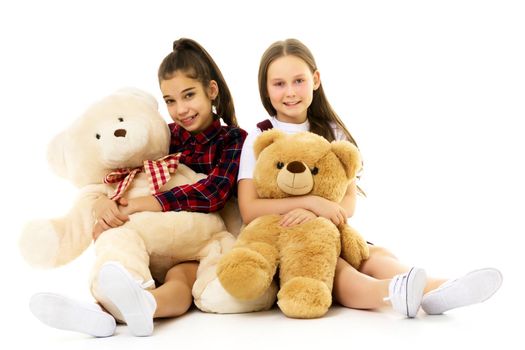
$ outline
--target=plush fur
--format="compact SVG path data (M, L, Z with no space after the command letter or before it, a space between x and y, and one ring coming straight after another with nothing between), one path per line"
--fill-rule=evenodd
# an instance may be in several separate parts
M266 215L253 220L241 233L232 251L224 255L219 262L218 269L219 280L227 291L238 298L249 300L258 297L267 291L279 267L280 290L278 294L278 305L285 315L296 318L315 318L325 314L332 303L332 289L337 259L340 255L357 269L364 259L368 258L368 246L358 232L345 223L336 227L330 220L320 217L292 227L280 227L281 215ZM339 203L344 196L349 183L355 176L361 165L359 150L349 142L342 141L329 142L322 137L309 132L287 135L275 128L264 132L255 140L254 149L257 160L254 172L254 180L259 198L281 198L297 195L316 195Z
M21 252L25 259L34 266L51 268L66 264L80 255L92 243L93 213L93 204L99 197L113 194L117 184L109 185L103 182L105 175L116 168L132 168L141 166L144 160L156 160L168 154L170 139L169 128L159 113L157 103L153 96L136 89L123 89L95 103L78 119L51 142L48 152L50 165L56 173L66 178L79 188L79 196L69 212L61 218L32 221L25 226L20 241ZM99 269L106 261L118 261L139 281L149 288L154 288L153 280L163 283L166 272L175 264L186 261L200 261L193 293L196 305L203 311L225 313L254 311L268 308L274 303L271 291L254 301L248 302L236 299L222 289L215 272L219 257L233 246L235 238L230 232L238 232L240 221L236 204L229 202L221 214L227 220L226 224L219 213L175 212L139 212L130 216L130 220L120 227L108 230L101 235L95 243L96 259L91 277L91 291L96 300L117 318L121 319L117 309L100 295L97 285ZM195 172L183 164L179 164L177 171L160 190L164 191L176 186L193 183L207 176ZM150 194L149 183L145 172L136 175L131 185L123 195L126 199Z

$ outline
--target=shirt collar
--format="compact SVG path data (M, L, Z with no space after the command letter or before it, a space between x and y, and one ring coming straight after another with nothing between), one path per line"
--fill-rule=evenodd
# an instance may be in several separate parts
M194 139L197 143L204 144L208 143L218 135L221 130L221 124L219 118L214 118L210 126L201 132L196 134L192 134L183 128L178 125L175 126L176 129L178 129L178 135L180 139L183 144L188 142Z
M290 123L279 121L276 117L272 117L272 123L274 127L279 129L287 133L294 133L302 131L309 131L310 129L310 124L308 119L305 120L305 122L298 124Z

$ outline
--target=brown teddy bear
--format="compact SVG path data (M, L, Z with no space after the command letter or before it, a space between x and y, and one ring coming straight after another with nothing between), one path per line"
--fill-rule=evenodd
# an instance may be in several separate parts
M282 227L279 223L282 215L267 215L255 219L243 229L233 249L220 259L217 271L221 283L228 292L240 299L250 300L261 296L270 285L279 266L280 289L278 296L278 305L286 316L297 318L315 318L325 314L332 303L332 289L337 259L340 255L357 269L369 253L367 243L358 232L345 223L337 227L328 219L320 217L292 227ZM254 174L255 185L260 198L281 198L299 195L317 195L336 202L341 202L349 184L355 177L361 165L359 150L348 141L329 142L321 136L308 132L288 135L275 128L262 133L254 143L254 151L257 159Z

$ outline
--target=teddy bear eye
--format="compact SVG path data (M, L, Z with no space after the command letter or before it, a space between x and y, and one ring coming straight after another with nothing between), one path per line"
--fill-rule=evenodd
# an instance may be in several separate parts
M125 120L121 117L118 118L119 122L123 122Z
M311 171L312 175L314 175L318 174L319 169L316 167L312 168Z
M95 135L97 139L100 139L101 135L97 133L96 135Z
M277 162L276 166L278 169L282 169L284 167L284 163L282 162Z

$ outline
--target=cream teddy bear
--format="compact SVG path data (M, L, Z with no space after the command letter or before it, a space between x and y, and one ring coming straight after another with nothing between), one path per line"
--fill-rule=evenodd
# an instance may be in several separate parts
M251 300L265 293L279 267L280 289L278 295L278 305L286 316L298 318L311 318L324 316L332 302L332 287L337 259L341 252L342 257L356 268L368 257L368 246L358 232L345 223L336 226L328 219L319 217L298 225L287 227L280 226L281 215L265 215L254 220L243 229L233 249L222 257L218 266L218 276L225 289L237 298ZM300 195L317 195L336 202L341 202L349 184L354 178L361 165L359 150L348 141L329 142L321 136L309 132L287 135L276 128L264 132L255 140L254 147L256 161L254 180L259 198L281 198Z
M117 91L92 105L83 115L51 142L48 152L49 163L56 173L72 182L79 190L79 196L69 212L61 218L37 220L27 223L19 240L22 254L31 265L49 268L66 264L80 255L92 243L93 213L93 204L101 196L119 196L131 198L150 194L152 185L145 171L138 171L125 189L126 173L123 182L107 183L114 174L107 176L116 169L134 169L142 167L145 161L162 159L168 155L170 139L169 128L159 113L157 103L154 97L140 90L131 88ZM116 261L147 288L154 288L154 281L162 283L167 270L179 262L196 260L200 262L193 290L195 303L202 311L223 313L246 312L270 308L273 303L273 296L269 293L253 302L238 300L225 292L216 277L216 264L220 256L232 247L236 238L228 231L235 232L240 226L240 219L233 203L229 202L221 213L175 212L141 212L130 215L130 220L120 227L107 230L97 239L95 245L96 258L91 276L91 291L96 300L117 319L122 320L117 308L102 297L97 285L99 269L107 261ZM183 164L178 164L169 157L157 162L149 162L149 166L158 166L169 178L166 183L156 183L156 191L160 192L182 185L195 182L207 176L195 172ZM227 219L226 226L221 215Z

